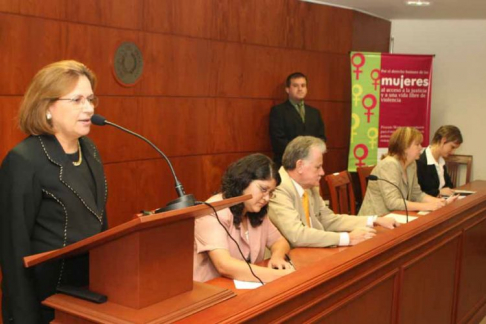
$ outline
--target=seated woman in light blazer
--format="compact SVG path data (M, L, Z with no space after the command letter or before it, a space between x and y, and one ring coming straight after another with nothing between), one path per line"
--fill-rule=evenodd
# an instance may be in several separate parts
M416 129L412 127L399 127L392 135L389 142L388 155L378 163L371 173L381 179L387 180L399 187L406 201L408 211L435 210L445 205L447 201L425 194L420 188L417 177L416 166L416 161L419 157L422 149L421 143L423 138L422 134ZM405 208L402 197L395 186L385 181L376 180L378 181L369 181L366 193L359 215L383 215L395 210L404 210Z
M456 126L450 125L446 125L440 127L435 133L430 146L424 150L417 162L417 174L420 187L423 191L432 196L445 195L450 197L455 192L451 189L453 186L445 164L445 159L457 149L462 144L463 140L461 132Z

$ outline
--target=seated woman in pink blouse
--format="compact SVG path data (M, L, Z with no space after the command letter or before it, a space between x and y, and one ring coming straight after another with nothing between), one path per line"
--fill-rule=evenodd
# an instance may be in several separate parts
M221 222L238 244L244 256L251 264L254 273L264 282L270 282L295 270L284 259L290 248L288 243L281 235L267 217L267 207L274 190L280 182L279 174L273 161L263 154L252 154L241 159L231 165L223 175L221 193L210 198L207 202L212 202L245 194L251 194L252 198L242 203L220 211L218 215ZM247 281L258 281L252 274L247 264L243 259L236 245L216 218L214 214L196 218L195 231L195 247L194 280L202 282L221 276ZM272 254L267 267L253 265L264 260L265 247L269 248Z

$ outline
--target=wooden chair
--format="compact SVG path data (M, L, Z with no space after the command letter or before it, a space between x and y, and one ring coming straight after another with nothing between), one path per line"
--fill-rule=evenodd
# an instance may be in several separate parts
M454 188L455 188L463 184L459 183L461 166L466 166L466 175L465 184L470 182L472 167L473 155L450 155L446 160L447 170L451 178L452 183Z
M334 213L339 214L343 214L356 215L356 202L353 188L351 178L347 170L333 174L327 175L326 174L325 178L328 185L331 197L331 206Z
M364 200L365 195L367 187L368 182L367 178L371 173L375 166L373 165L371 166L357 167L357 171L359 179L361 189L362 199Z

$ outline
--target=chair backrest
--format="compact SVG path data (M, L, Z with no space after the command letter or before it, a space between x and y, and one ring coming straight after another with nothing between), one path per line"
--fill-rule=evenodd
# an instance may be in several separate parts
M347 170L333 174L327 175L326 174L325 178L328 184L329 189L331 196L331 206L334 213L339 214L343 214L356 215L356 202L353 188L351 178Z
M466 175L465 184L470 183L473 155L450 155L446 160L447 171L451 178L452 183L454 188L463 184L459 182L461 166L466 166Z
M374 166L369 166L357 167L357 171L359 179L361 189L362 199L364 200L365 195L367 187L368 181L367 177L370 175L375 166L373 165Z

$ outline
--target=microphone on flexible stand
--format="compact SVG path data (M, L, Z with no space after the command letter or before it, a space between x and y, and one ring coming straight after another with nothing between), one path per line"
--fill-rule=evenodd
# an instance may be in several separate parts
M396 188L400 194L404 203L404 205L406 213L406 223L408 223L408 211L406 201L404 196L399 187L395 184L385 179L382 179L378 177L375 175L370 175L366 178L370 181L384 181L392 185Z
M196 205L195 204L195 197L191 194L186 195L183 187L179 180L178 180L172 165L166 155L158 148L154 144L144 137L138 134L123 127L106 120L106 118L98 114L94 114L91 118L91 122L95 125L101 126L108 125L115 127L121 130L137 137L148 143L150 145L164 158L168 165L175 181L175 187L177 194L180 197L168 203L165 207L155 210L155 214L156 213L179 209Z

